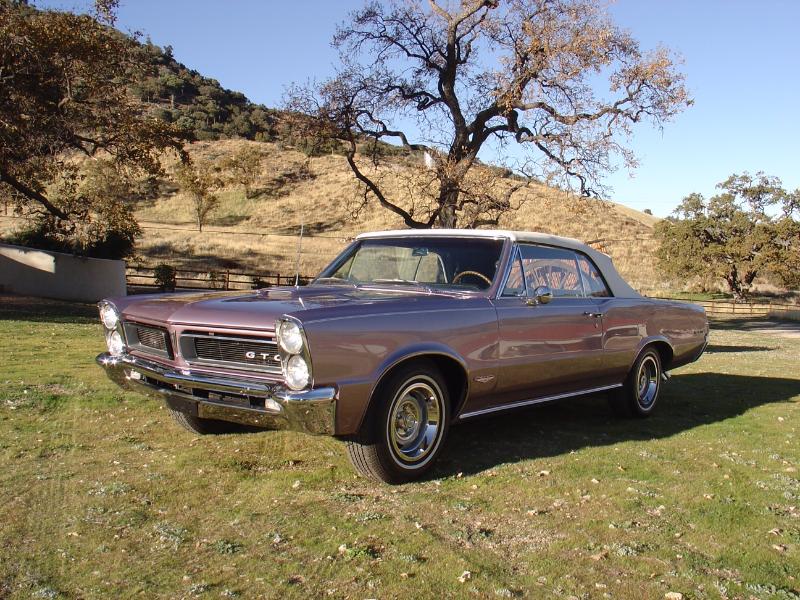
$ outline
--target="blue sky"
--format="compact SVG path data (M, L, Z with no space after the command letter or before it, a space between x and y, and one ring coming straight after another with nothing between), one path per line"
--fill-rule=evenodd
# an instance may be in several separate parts
M781 178L788 189L800 188L800 41L797 29L800 19L800 3L796 0L767 0L760 2L735 0L620 0L609 7L618 24L630 30L647 49L663 44L683 55L683 69L696 104L660 131L642 125L630 143L641 163L632 178L623 170L609 176L605 182L613 188L610 198L640 210L649 208L657 215L666 216L686 194L697 191L711 196L715 185L734 172L761 170ZM336 57L329 44L335 25L352 9L361 5L361 0L296 0L289 2L274 0L122 0L118 25L121 29L141 31L159 45L172 45L175 57L186 65L220 81L224 87L244 92L251 100L271 106L279 106L285 87L293 81L324 77L332 72ZM51 0L36 3L41 6L86 7L86 2Z

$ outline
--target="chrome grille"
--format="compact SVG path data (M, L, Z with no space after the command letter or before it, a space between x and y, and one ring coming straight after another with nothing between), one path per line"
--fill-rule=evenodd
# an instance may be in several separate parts
M281 360L277 345L273 338L261 338L245 336L233 336L214 334L207 332L188 332L181 335L181 351L187 362L197 362L235 366L251 370L258 370L279 373L281 369Z
M128 346L133 350L163 358L173 358L172 349L167 330L163 328L149 326L131 322L124 322L123 325Z
M167 339L166 332L162 330L140 326L136 326L136 331L139 343L143 346L163 351L167 351Z

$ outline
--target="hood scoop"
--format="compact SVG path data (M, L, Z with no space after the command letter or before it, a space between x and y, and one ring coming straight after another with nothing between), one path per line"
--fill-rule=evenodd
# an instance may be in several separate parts
M268 289L270 288L260 291L260 294L267 299L280 300L289 300L293 299L294 295L294 289Z

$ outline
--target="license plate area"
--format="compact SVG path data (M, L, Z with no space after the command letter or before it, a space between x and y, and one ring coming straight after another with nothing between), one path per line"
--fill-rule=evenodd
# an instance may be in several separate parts
M227 394L219 392L209 391L207 397L209 401L227 404L236 406L249 408L252 406L250 398L246 396Z

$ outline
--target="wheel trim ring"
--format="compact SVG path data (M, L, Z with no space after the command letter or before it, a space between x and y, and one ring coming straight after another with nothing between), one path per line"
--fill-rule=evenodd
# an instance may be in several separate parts
M444 424L444 413L442 396L439 386L428 377L417 377L405 385L394 397L388 415L386 433L388 444L393 460L400 466L413 469L420 468L429 461L440 442ZM401 421L402 408L407 405L409 401L416 404L419 417L418 421L409 434L398 436L398 425Z
M650 410L654 404L657 397L659 386L659 379L660 375L658 365L655 359L652 355L647 355L642 361L639 367L636 379L636 401L643 410Z

